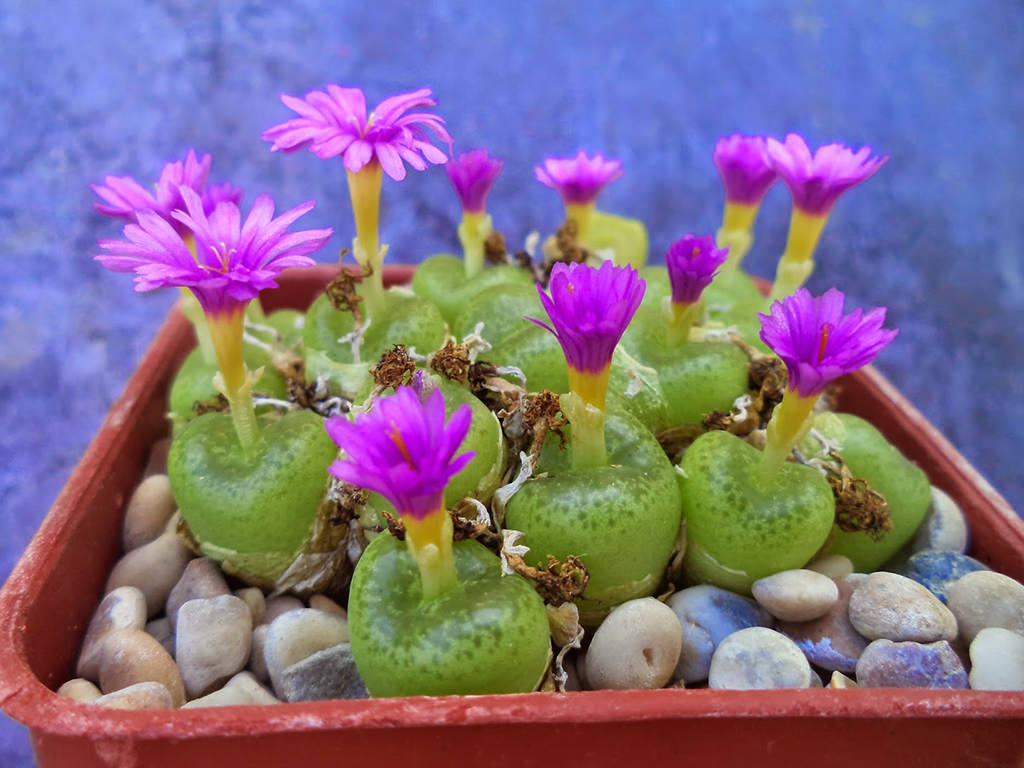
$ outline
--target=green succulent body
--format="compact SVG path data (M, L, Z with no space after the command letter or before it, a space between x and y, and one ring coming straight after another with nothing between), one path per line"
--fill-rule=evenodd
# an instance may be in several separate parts
M464 261L452 254L437 254L427 258L418 267L412 282L412 289L417 296L436 305L455 334L455 320L463 309L473 298L495 286L519 285L532 288L533 280L528 271L509 265L502 265L487 267L470 279L466 278Z
M643 267L647 261L649 249L649 240L646 226L639 220L595 209L591 215L586 241L587 247L593 250L611 249L614 253L614 262L619 265L630 264L637 268Z
M696 582L709 583L738 592L748 592L753 581L783 570L799 568L807 563L823 545L832 527L834 512L833 494L829 483L814 468L786 462L768 477L761 473L761 452L736 436L722 431L712 431L700 436L686 451L680 465L683 471L678 479L687 534L687 545L684 567L688 577Z
M353 575L348 608L350 639L355 663L371 695L376 697L529 692L537 687L546 669L550 655L548 618L542 601L527 581L518 575L502 576L499 559L475 540L456 541L453 546L459 584L434 599L424 600L419 571L405 544L389 536L378 536L363 553Z

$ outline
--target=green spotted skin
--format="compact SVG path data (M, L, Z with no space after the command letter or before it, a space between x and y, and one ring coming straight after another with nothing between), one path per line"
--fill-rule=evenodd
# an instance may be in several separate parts
M230 415L223 413L208 413L193 420L174 437L168 457L168 471L176 503L196 539L212 557L245 572L254 567L259 570L253 576L258 582L274 582L308 537L328 481L327 467L336 458L337 448L324 429L323 419L310 411L294 411L274 420L266 419L262 423L263 444L248 456L242 454Z
M548 323L548 316L541 303L535 285L516 284L492 286L465 298L451 326L453 334L460 338L474 331L478 323L483 323L482 336L493 345L500 345L510 337L525 330L539 327L525 318L531 317Z
M876 542L863 532L843 532L837 526L828 547L828 553L843 554L850 558L858 572L870 572L876 570L897 553L902 546L911 538L924 519L930 504L930 484L925 473L905 457L873 426L859 417L849 414L834 414L843 428L836 437L841 445L839 452L853 475L864 479L872 489L882 494L889 504L893 527Z
M502 265L486 267L472 278L467 280L463 260L451 254L438 254L429 257L418 267L413 279L412 288L417 296L436 305L444 318L454 330L456 318L470 300L481 293L495 286L518 285L533 288L533 279L527 271L517 267Z
M684 564L687 576L695 582L710 583L736 592L747 593L755 580L783 570L799 568L807 563L823 545L832 527L834 512L833 494L827 480L813 468L786 462L773 476L766 479L760 473L761 452L736 436L723 431L711 431L699 437L684 454L678 479L687 534L687 547Z
M548 618L542 601L527 581L517 575L502 576L498 558L473 539L453 543L459 585L434 599L423 600L419 571L404 542L382 535L373 540L360 558L352 580L348 608L350 640L356 666L372 697L530 692L536 688L546 669L550 653Z
M709 312L709 319L726 327L732 326L736 327L746 342L766 353L771 352L760 340L760 321L757 317L758 313L768 313L770 302L760 291L750 276L739 270L718 275L707 288L704 295Z
M498 343L492 342L493 348L481 356L498 366L516 366L526 375L526 386L529 392L537 392L546 389L556 393L564 393L568 391L568 370L563 351L554 335L545 329L533 324L527 324Z
M638 268L643 267L647 260L649 249L649 239L646 226L639 220L594 209L591 215L586 245L593 250L610 249L614 251L614 263L618 265L630 264Z
M579 605L588 623L627 599L650 595L657 588L675 544L680 525L680 498L672 467L652 434L627 414L611 412L606 416L606 439L610 466L579 470L570 469L570 452L560 449L557 436L548 437L536 472L548 475L531 479L511 498L506 511L506 527L525 532L522 543L531 548L527 560L534 565L545 565L549 554L561 560L570 554L579 556L590 573L590 581Z

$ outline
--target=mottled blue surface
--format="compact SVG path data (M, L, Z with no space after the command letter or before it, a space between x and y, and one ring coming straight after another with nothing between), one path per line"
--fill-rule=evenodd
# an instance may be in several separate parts
M127 276L104 273L90 261L96 238L115 235L115 225L92 212L88 183L110 172L154 179L162 163L192 146L215 154L214 175L245 187L248 200L266 190L287 206L312 197L321 203L306 223L340 230L320 258L330 260L352 235L344 175L338 163L270 154L259 132L289 115L276 99L281 90L298 93L330 81L363 86L372 100L423 84L435 88L458 148L486 145L507 164L489 203L496 223L517 243L530 228L551 229L561 216L555 195L532 180L531 166L546 153L568 153L581 146L621 157L627 170L602 199L605 208L646 220L656 254L684 231L711 232L719 223L721 194L710 158L711 144L722 133L803 131L813 143L834 140L872 144L893 158L876 177L841 200L821 242L814 292L838 284L856 304L886 304L902 334L877 364L1015 505L1024 508L1024 488L1015 447L1024 413L1023 354L1018 339L1024 287L1021 255L1024 164L1019 128L1024 122L1024 9L1015 0L897 0L884 4L790 0L767 2L540 2L535 3L417 2L104 2L0 0L0 107L5 133L0 149L0 240L3 244L0 369L6 427L0 434L0 580L6 577L174 298L170 293L134 296ZM437 169L385 187L384 232L395 260L415 261L433 251L454 249L457 203ZM769 275L784 240L789 201L781 185L769 193L748 265ZM0 722L0 766L28 762L25 740L13 726Z
M902 570L903 575L921 584L941 600L943 604L947 603L947 593L951 586L966 574L978 570L990 570L983 563L967 555L952 551L932 550L924 550L911 556L907 561Z

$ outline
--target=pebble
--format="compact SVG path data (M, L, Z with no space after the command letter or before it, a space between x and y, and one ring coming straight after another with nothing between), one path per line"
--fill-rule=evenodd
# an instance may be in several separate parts
M191 560L186 566L181 576L169 594L166 605L166 614L172 625L176 629L178 611L182 605L190 600L210 598L232 594L217 564L207 556Z
M99 686L105 695L142 682L160 683L170 694L172 706L177 707L185 702L185 691L181 675L174 661L160 643L143 630L123 630L108 636L103 645L103 651L99 674Z
M101 697L102 693L98 687L91 681L81 678L75 678L63 684L57 691L57 695L66 698L85 703L90 703Z
M349 643L345 642L317 652L285 668L278 678L282 697L288 702L333 699L368 699L368 692L356 668Z
M859 656L868 645L868 640L859 634L849 620L848 611L849 600L855 588L866 577L862 574L852 574L836 582L840 597L827 614L816 620L798 623L780 622L778 629L794 641L812 663L827 670L853 673Z
M144 478L154 474L166 474L167 468L167 460L171 443L171 437L165 437L154 443L150 451L147 465L144 471Z
M347 619L347 612L338 603L324 595L318 594L314 594L309 599L309 607L313 609L325 611L342 617Z
M971 643L979 632L986 627L1000 627L1024 635L1024 585L1005 575L992 571L975 571L964 576L948 589L948 604L959 625L960 637L965 643Z
M162 534L168 521L174 514L176 508L168 475L160 473L152 475L146 478L137 486L129 500L126 508L122 531L122 542L124 551L128 552L152 541Z
M780 633L764 627L750 627L731 634L718 645L712 659L709 676L709 688L716 689L747 690L757 689L806 688L812 684L812 671L807 659L794 642Z
M157 640L172 657L175 655L175 635L174 630L169 619L165 617L161 617L148 622L145 626L145 631Z
M174 532L165 532L153 541L127 553L116 563L107 581L106 592L110 592L119 587L130 586L138 588L145 597L148 617L153 618L161 613L172 589L180 578L187 564L192 558L192 554Z
M248 694L253 704L262 705L266 705L280 703L280 700L270 691L265 687L249 672L244 671L237 674L226 683L225 688L241 688Z
M98 681L103 643L110 633L122 630L134 630L143 629L146 623L146 598L138 588L130 586L122 586L111 591L104 597L95 611L88 626L76 666L76 672L79 677L94 681Z
M666 605L653 598L648 597L625 602L613 609L596 631L585 657L585 675L592 688L599 689L652 689L661 688L670 681L679 659L682 640L682 628L674 611Z
M756 601L778 619L796 622L813 620L826 614L838 600L839 592L836 584L830 577L814 571L802 569L794 569L780 572L753 582L752 593Z
M885 639L897 642L906 641L925 643L954 639L957 634L957 622L950 610L922 585L904 576L885 572L870 573L854 591L849 602L849 618L857 632L870 640Z
M304 609L305 607L301 600L295 597L285 595L268 598L265 602L265 610L263 622L269 625L279 616L290 611Z
M856 681L838 671L833 671L832 675L829 681L828 687L835 689L854 689L859 687Z
M240 598L248 605L252 617L253 625L256 626L263 623L264 617L266 613L266 601L263 593L260 589L253 587L238 589L234 592L235 596Z
M752 600L712 585L699 585L682 590L673 594L666 603L675 612L682 627L682 640L681 651L674 677L690 684L707 679L714 650L723 639L737 630L755 626L771 627L773 623L772 616Z
M806 566L806 569L820 573L836 581L840 580L853 573L854 569L852 561L844 555L838 554L830 554L821 557L813 561Z
M987 566L975 559L959 552L944 550L922 550L909 557L901 570L902 574L923 585L945 604L948 598L948 591L951 585L968 573L980 570L989 570Z
M102 696L97 699L92 703L114 709L129 710L169 709L173 707L172 695L165 686L155 682L141 682Z
M190 600L179 609L176 639L176 656L189 698L202 696L223 684L226 680L244 668L250 655L252 628L251 612L245 602L233 595L223 595L218 597Z
M951 497L939 488L931 486L931 505L925 518L912 540L911 547L912 551L917 552L928 549L936 549L963 553L967 550L969 534L966 518L961 509Z
M253 628L251 643L251 650L248 665L248 669L254 675L256 679L262 683L268 683L270 679L266 664L264 651L265 647L266 635L269 627L266 623Z
M303 608L285 613L273 620L266 634L263 654L269 677L278 696L284 697L281 681L285 669L317 652L349 641L347 621L337 616L319 610Z
M249 673L243 672L234 676L221 688L205 696L194 699L185 704L182 708L197 708L242 705L267 705L281 703L272 693L265 688Z
M970 688L978 690L997 690L1024 691L1024 637L1012 631L998 627L989 627L979 631L970 646L971 670L969 676Z
M856 676L859 687L932 688L964 689L968 687L968 676L961 661L948 642L944 641L921 643L908 641L896 642L885 639L877 639L870 644L861 656L856 669Z

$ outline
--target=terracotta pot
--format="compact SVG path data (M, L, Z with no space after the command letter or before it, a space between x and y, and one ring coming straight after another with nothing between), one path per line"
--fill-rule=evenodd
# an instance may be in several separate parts
M832 766L1024 765L1024 693L908 690L798 690L756 691L671 690L337 701L178 711L113 711L57 697L53 690L71 676L82 636L118 553L122 506L142 473L150 444L165 434L165 393L178 366L194 342L188 324L176 309L169 316L0 594L0 708L29 727L40 766L244 766L251 767L333 762L350 765L487 764L571 764L581 766L672 763L777 766L823 763ZM1024 526L1002 498L887 380L870 368L845 379L840 408L867 417L960 504L972 522L973 556L1019 580L1024 580ZM331 270L322 268L284 275L280 289L266 296L267 308L304 307L323 286ZM413 268L398 266L384 271L389 284L409 280Z

